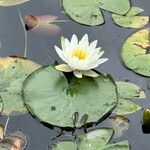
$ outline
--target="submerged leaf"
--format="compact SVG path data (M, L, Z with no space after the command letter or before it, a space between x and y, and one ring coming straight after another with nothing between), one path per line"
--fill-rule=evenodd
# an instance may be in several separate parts
M35 32L42 34L47 34L54 35L58 33L61 29L56 23L59 22L64 22L67 20L56 20L59 18L56 16L47 15L39 16L27 15L25 18L26 24L25 26L26 30L31 30L31 29Z
M142 75L149 76L150 76L150 29L143 29L139 31L130 36L126 41L123 46L122 51L122 58L125 65L125 66L129 68L135 72Z
M0 95L2 98L3 107L3 111L2 114L7 115L8 115L13 112L19 112L24 113L26 112L26 108L24 106L21 95L22 84L27 76L32 72L38 68L40 66L34 63L29 60L23 58L17 57L3 57L5 58L0 58Z
M8 150L25 150L27 146L27 137L20 131L16 131L16 132L6 135L0 142L0 147L3 147Z
M31 0L0 0L0 6L11 6L18 5L29 1Z
M113 138L119 138L120 137L128 130L129 126L129 122L128 118L127 118L123 116L114 116L116 117L111 117L109 118L109 122L112 126L113 130L114 128L114 133Z
M130 4L129 0L73 0L75 1L67 0L61 0L62 2L63 7L65 12L74 20L79 23L87 25L96 26L94 25L99 25L104 23L104 19L101 10L102 9L118 14L125 14L130 8Z
M72 146L70 149L70 147L67 147L66 145L65 149L61 148L60 149L58 148L62 145L63 141L58 143L56 147L56 148L52 149L55 150L72 150L71 148L73 148L73 150L129 150L130 149L128 141L126 141L114 143L109 144L108 142L109 142L112 136L113 132L113 130L111 129L104 129L106 128L102 129L93 130L84 135L80 140L76 147L73 145L75 144L74 142L70 142ZM64 144L66 144L66 141L64 141Z
M140 106L135 103L134 102L135 99L145 98L146 96L144 92L145 91L143 91L136 85L129 82L116 82L118 90L118 105L114 111L114 113L118 114L120 115L133 113L142 109Z
M140 28L146 25L147 23L148 25L149 20L149 16L136 16L140 13L144 11L144 10L138 7L132 7L129 12L125 15L121 15L113 14L112 17L115 23L120 26L122 27L131 28Z
M75 78L72 79L69 85L63 74L59 72L51 66L43 67L39 69L30 75L26 80L24 84L23 91L24 100L26 105L33 115L35 115L40 121L59 126L80 127L87 123L96 122L103 117L113 110L117 103L117 99L116 86L114 82L110 76L105 76L101 74L96 78L85 77L81 79ZM78 113L78 120L74 119L74 115Z

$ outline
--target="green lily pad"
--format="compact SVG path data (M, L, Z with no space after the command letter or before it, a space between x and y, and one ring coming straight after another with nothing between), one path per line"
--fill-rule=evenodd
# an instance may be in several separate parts
M123 46L122 51L122 58L125 65L127 67L137 73L146 76L150 76L150 29L143 29L139 31L130 36L126 41Z
M98 78L93 78L85 77L81 79L75 78L75 77L71 80L69 85L63 74L59 72L52 66L44 67L39 69L30 75L26 80L23 87L23 93L24 101L26 105L32 114L38 118L41 122L45 122L54 125L65 127L75 127L73 126L80 127L87 123L96 122L101 119L106 115L113 110L117 103L117 99L116 86L112 79L109 75L105 76L100 74Z
M139 87L136 85L129 82L116 82L118 89L118 105L114 111L114 113L121 115L123 115L133 113L142 109L140 106L134 103L134 100L139 98L139 99L147 97L146 96L144 92L145 91L141 91L140 87Z
M60 142L51 149L53 150L77 150L77 144L75 142L69 141L64 141Z
M32 72L38 68L40 66L26 59L18 57L3 57L5 58L0 58L0 95L2 99L2 101L0 104L0 105L3 104L3 110L2 114L4 115L8 115L13 112L17 112L24 113L27 111L23 103L21 94L22 84L27 76Z
M109 122L114 130L114 133L113 138L119 138L128 130L129 126L129 119L123 116L116 115L118 116L110 117L109 118Z
M116 24L122 27L129 28L140 28L146 25L147 23L148 25L149 20L149 16L138 16L138 14L139 14L144 11L144 10L138 7L132 7L126 15L121 15L113 14L112 17L115 23Z
M93 26L102 24L104 23L104 19L101 10L102 9L118 14L122 15L127 13L127 12L130 8L130 4L129 0L73 0L75 1L67 0L60 0L62 1L62 5L66 14L67 14L75 21L82 24L89 25Z
M5 148L6 147L0 146L0 150L9 150Z
M65 147L65 148L63 147L59 149L57 149L57 147L60 147L62 145L63 141L57 144L56 148L54 148L54 149L51 150L72 150L73 147L73 150L129 150L130 148L128 141L126 141L114 143L109 144L108 142L109 142L112 136L113 132L113 130L111 129L107 129L103 128L105 129L99 129L91 131L84 135L80 140L78 144L76 144L78 148L77 149L74 145L75 143L73 142L69 145L73 145L72 146L71 148L69 147ZM66 141L64 141L64 144L66 144Z
M29 1L31 0L0 0L0 6L11 6L18 5Z

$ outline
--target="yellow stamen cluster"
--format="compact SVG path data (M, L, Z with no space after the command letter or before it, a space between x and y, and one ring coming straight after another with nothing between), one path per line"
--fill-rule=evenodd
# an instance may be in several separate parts
M87 52L86 51L81 49L76 49L78 50L74 50L72 54L72 57L75 57L79 59L80 60L84 60L87 56Z

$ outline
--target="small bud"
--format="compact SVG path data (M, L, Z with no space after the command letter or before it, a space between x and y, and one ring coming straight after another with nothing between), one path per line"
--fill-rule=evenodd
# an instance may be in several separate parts
M150 109L145 109L143 115L143 121L144 125L146 125L150 126Z

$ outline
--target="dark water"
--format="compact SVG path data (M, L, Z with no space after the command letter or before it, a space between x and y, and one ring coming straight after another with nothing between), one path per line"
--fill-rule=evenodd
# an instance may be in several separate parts
M89 34L92 41L97 39L99 42L99 46L106 50L105 56L110 60L99 68L97 69L104 73L108 73L112 75L115 80L124 80L129 79L129 81L134 83L138 85L143 89L144 89L147 95L147 99L143 101L138 100L137 103L141 104L145 108L150 107L150 91L147 86L150 79L140 76L125 68L122 64L120 58L120 53L122 45L126 38L131 34L137 30L133 29L127 29L116 26L113 22L111 18L111 14L107 12L104 12L104 15L106 23L104 25L95 27L89 27L80 25L74 22L66 23L60 23L62 30L59 34L55 36L40 35L32 32L28 32L28 50L27 57L32 60L43 65L50 64L56 59L61 61L58 57L54 49L54 45L60 46L60 36L64 36L70 38L74 32L78 37L82 37L85 33ZM57 16L61 19L69 19L66 15L62 13L59 0L31 0L31 2L26 3L22 5L15 7L0 7L0 42L2 47L0 49L0 56L17 55L23 56L25 39L24 36L23 27L20 20L18 11L20 11L23 17L28 14L37 15L43 15L48 14ZM51 145L56 141L51 139L56 137L58 133L55 131L44 126L34 119L29 114L15 117L11 117L10 120L7 132L9 133L18 129L22 129L24 133L28 136L28 145L27 150L47 150L49 145ZM119 140L128 139L131 145L131 150L150 150L150 134L144 134L142 130L142 125L141 120L143 110L128 116L130 120L130 126L127 132ZM150 0L132 0L132 5L141 7L146 10L141 14L150 16ZM106 126L107 124L107 120L97 126L97 127ZM1 117L1 122L5 122L5 118ZM60 139L67 138L67 135L58 138ZM146 27L150 27L149 23Z

